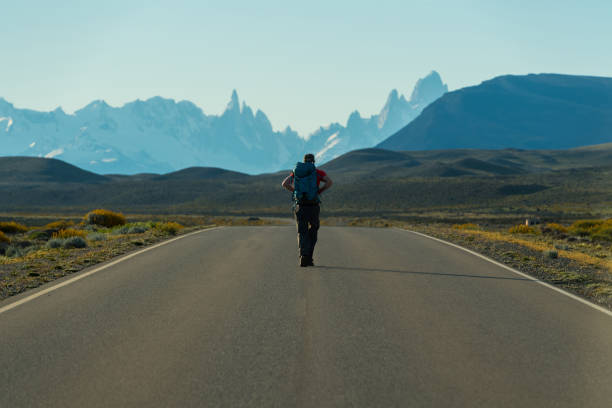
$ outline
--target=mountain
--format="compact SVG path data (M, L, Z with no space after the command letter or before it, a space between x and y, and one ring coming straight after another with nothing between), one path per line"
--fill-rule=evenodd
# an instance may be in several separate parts
M248 172L262 172L287 166L292 160L290 152L295 146L303 146L303 139L290 129L280 132L275 132L265 114L260 111L254 113L246 103L239 104L238 94L234 91L225 111L221 116L206 115L193 103L186 101L177 102L159 97L127 103L121 108L111 107L103 101L95 101L69 116L59 108L51 112L40 112L17 108L0 98L0 125L6 122L0 154L36 156L50 158L57 157L83 168L100 173L139 173L146 172L163 173L186 167L205 164L211 166L239 169Z
M481 150L392 151L370 148L347 153L321 166L334 181L334 187L322 195L322 209L326 216L332 215L401 216L411 213L425 213L444 209L468 213L470 209L484 209L495 223L503 219L507 213L519 218L528 211L555 211L555 217L585 216L584 211L608 213L612 198L612 143L603 145L564 150L523 150L515 149ZM29 212L82 214L94 208L105 208L132 213L261 214L290 216L291 195L279 186L286 172L252 176L215 168L194 167L162 175L100 176L89 173L56 159L13 157L0 157L0 207L4 212L23 213Z
M317 153L318 163L322 163L350 150L374 146L418 115L424 106L448 90L437 73L433 72L417 82L409 102L393 90L380 114L364 119L356 112L350 115L346 126L335 123L322 127L307 138L302 137L289 127L282 131L274 131L266 114L259 110L255 112L233 92L225 110L221 115L207 115L193 103L157 97L127 103L121 107L112 107L102 100L93 101L73 114L67 114L60 108L50 112L40 112L27 109L18 109L0 97L0 156L27 156L58 158L87 170L102 174L166 173L193 166L219 167L252 174L269 172L291 167L307 152Z
M561 149L612 142L612 78L547 74L531 74L524 76L500 76L484 82L477 86L469 87L447 93L424 109L421 115L395 134L376 146L380 148L396 150L416 150L466 148L487 149L517 148L528 149Z
M425 107L448 91L447 85L443 83L441 78L435 70L425 77L419 79L413 89L410 99L408 100L395 89L391 91L384 106L379 113L368 118L362 118L359 112L355 110L349 117L345 126L336 123L324 128L322 127L311 135L305 146L306 150L315 152L318 162L325 162L349 151L374 146L396 132L417 117Z

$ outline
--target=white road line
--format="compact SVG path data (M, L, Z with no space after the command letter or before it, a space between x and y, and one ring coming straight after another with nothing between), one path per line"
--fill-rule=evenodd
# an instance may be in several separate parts
M612 317L612 311L591 302L580 297L565 291L545 282L517 270L483 255L453 243L437 238L418 232L397 227L395 228L405 232L409 232L415 234L434 240L459 249L469 253L510 271L523 277L538 283L546 287L562 294L593 308L607 315Z
M18 306L63 287L101 271L140 254L170 243L180 239L204 232L224 228L222 227L214 227L212 228L207 228L176 237L153 245L121 257L109 263L86 272L72 278L50 287L35 293L20 300L9 304L1 308L0 309L0 314L8 311Z

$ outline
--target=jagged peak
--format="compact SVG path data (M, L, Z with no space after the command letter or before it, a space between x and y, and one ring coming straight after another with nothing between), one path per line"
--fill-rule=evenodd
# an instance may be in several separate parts
M433 69L429 74L417 81L414 87L409 101L414 104L428 104L439 97L442 94L448 92L448 86L444 84L438 72Z
M240 111L240 103L238 95L236 90L235 88L232 92L230 100L226 108L226 111Z
M247 105L245 101L242 102L241 113L242 115L250 117L254 117L252 109Z

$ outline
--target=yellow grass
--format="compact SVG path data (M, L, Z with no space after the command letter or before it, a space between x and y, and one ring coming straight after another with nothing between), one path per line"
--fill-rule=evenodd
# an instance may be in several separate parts
M52 222L44 226L45 229L67 229L75 224L74 223L73 221L60 220L58 221Z
M542 242L528 240L519 238L496 232L465 230L461 232L466 234L477 235L490 240L502 242L507 242L524 246L525 247L539 251L546 251L551 249L550 244ZM604 260L589 255L579 251L571 250L558 250L559 256L574 260L581 263L605 267L611 271L612 271L612 261L608 260Z
M7 237L4 233L5 232L0 231L0 242L10 243L10 238Z
M454 229L461 230L479 230L480 228L479 226L473 223L465 223L463 224L455 224L451 227Z
M88 232L80 230L72 229L68 228L70 229L62 229L57 232L52 234L52 238L60 238L62 239L77 236L82 238L86 238Z
M84 221L89 224L93 224L110 228L115 226L122 225L126 224L126 219L122 213L114 212L109 210L101 209L97 209L92 211L85 215Z
M12 234L25 232L29 229L27 227L23 225L13 221L8 221L10 222L0 222L0 232Z

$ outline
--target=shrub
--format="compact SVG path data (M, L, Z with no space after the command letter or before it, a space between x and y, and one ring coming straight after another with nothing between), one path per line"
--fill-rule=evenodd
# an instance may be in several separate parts
M112 233L117 235L122 234L138 234L146 232L151 227L144 223L135 223L133 224L129 224L113 229Z
M545 256L552 259L557 259L558 257L558 252L555 250L549 250L545 251Z
M84 217L84 221L89 224L93 224L105 227L110 228L120 225L126 225L126 220L123 214L107 210L101 209L97 209L90 212Z
M8 222L0 222L0 230L1 232L10 234L21 233L25 232L29 229L27 227L21 224L12 221Z
M54 249L62 247L64 240L64 239L57 238L53 238L48 241L46 245L47 248Z
M79 237L83 238L85 237L87 233L86 232L81 230L72 229L68 228L70 229L62 229L57 232L58 233L53 233L52 238L62 238Z
M14 258L17 257L22 257L24 254L23 250L21 248L13 246L9 246L5 251L5 256Z
M509 230L509 232L513 234L536 234L537 232L533 227L522 224L521 224L513 226Z
M550 229L548 230L554 231L558 233L566 233L568 232L568 228L560 224L556 223L548 223L545 228Z
M478 230L481 228L477 225L472 223L465 223L463 224L454 224L452 228L454 229L461 230Z
M51 236L49 232L47 231L41 230L37 230L32 232L28 235L28 239L33 240L48 240Z
M60 220L58 221L52 222L44 226L45 229L52 230L56 230L67 229L74 225L74 221Z
M5 243L10 243L10 238L9 238L5 235L3 231L0 231L0 243L4 242Z
M74 236L67 238L63 241L62 246L62 247L67 249L76 248L83 248L87 247L87 242L82 237L78 236Z
M573 235L584 236L588 236L593 240L612 241L612 218L607 220L579 220L570 226L569 230Z
M591 234L592 239L596 240L605 241L612 241L612 225L602 224L600 227Z
M602 220L578 220L572 224L569 228L569 232L574 235L584 236L588 236L595 230L605 222Z
M94 242L99 241L103 241L107 239L106 235L101 233L94 233L96 232L88 234L87 236L87 240Z
M174 235L180 230L184 228L182 225L175 222L167 222L163 223L156 223L154 227L161 232L167 234Z

